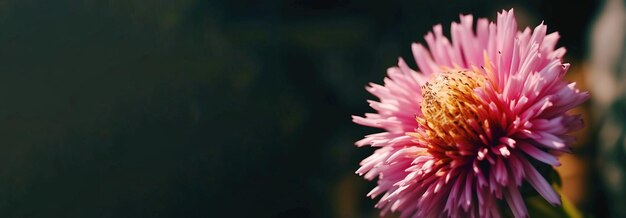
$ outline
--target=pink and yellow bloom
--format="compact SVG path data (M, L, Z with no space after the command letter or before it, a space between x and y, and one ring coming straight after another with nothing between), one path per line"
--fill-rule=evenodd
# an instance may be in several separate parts
M555 33L547 34L547 28L543 23L532 29L518 30L513 10L499 12L496 23L479 18L475 25L471 15L461 15L460 22L451 24L451 40L442 34L442 25L437 25L425 37L428 48L416 43L411 46L419 72L413 70L400 58L397 67L389 68L383 85L371 84L366 89L380 100L368 102L377 113L367 113L364 117L353 116L354 123L379 128L384 132L369 135L355 144L359 146L369 145L378 149L371 156L363 160L357 173L369 180L378 179L378 185L367 195L373 198L383 195L376 206L384 213L399 211L403 217L465 217L470 216L499 217L503 211L498 209L497 202L506 202L515 217L526 217L528 213L519 188L524 183L529 184L548 202L554 205L562 203L560 197L533 164L541 163L556 166L560 165L555 154L570 151L568 146L574 139L568 134L583 127L582 118L565 112L586 101L588 94L577 90L574 83L566 83L563 78L570 65L562 63L565 48L555 48L559 35Z

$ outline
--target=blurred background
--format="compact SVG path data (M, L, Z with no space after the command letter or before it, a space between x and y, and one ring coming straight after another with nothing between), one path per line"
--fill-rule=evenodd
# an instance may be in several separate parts
M1 0L0 8L0 217L377 217L375 202L364 195L376 185L354 174L360 161L374 151L370 148L357 148L352 144L365 135L379 131L352 124L350 116L371 111L365 99L374 99L363 89L368 82L382 83L387 68L396 64L398 56L411 60L410 43L421 39L434 24L443 23L445 32L460 13L493 19L499 10L514 8L520 27L534 26L545 20L549 32L560 31L560 45L569 49L565 60L573 65L567 80L578 81L581 88L591 91L593 98L575 112L585 115L587 128L579 132L573 155L562 156L563 166L558 169L563 179L563 191L584 215L594 217L626 217L626 142L626 90L626 14L623 0L589 1L456 1L450 0L428 1L284 0L270 1L246 0L218 1L185 0L179 1L151 0L71 0L65 1Z

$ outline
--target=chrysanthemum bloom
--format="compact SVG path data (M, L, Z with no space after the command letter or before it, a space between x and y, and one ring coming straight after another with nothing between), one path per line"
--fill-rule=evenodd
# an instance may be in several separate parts
M397 66L389 69L383 85L372 84L366 89L380 100L368 102L377 113L366 113L365 117L353 116L353 121L358 124L384 129L382 133L372 134L357 142L358 146L370 145L377 148L373 155L363 160L357 173L369 180L378 178L378 185L367 195L373 198L382 195L377 206L383 215L390 211L399 211L403 217L465 217L470 216L499 217L503 211L497 205L508 205L511 213L517 217L529 216L520 189L521 185L527 183L552 205L561 204L560 197L534 166L536 164L560 165L555 155L566 151L573 138L567 134L583 127L581 117L565 113L586 100L589 95L575 88L575 83L566 83L563 79L569 65L561 63L565 48L555 48L559 35L555 33L547 34L546 26L541 24L533 30L518 31L514 13L510 10L498 14L497 23L491 23L486 19L478 19L474 31L472 15L460 16L460 23L451 23L451 41L443 35L441 25L437 25L425 37L428 49L420 44L412 44L412 51L420 73L410 69L401 58Z

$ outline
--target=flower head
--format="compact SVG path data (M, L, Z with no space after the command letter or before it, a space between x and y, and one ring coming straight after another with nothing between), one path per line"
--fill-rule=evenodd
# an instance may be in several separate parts
M499 217L501 212L496 205L505 201L516 218L529 215L519 188L526 182L553 206L561 203L560 197L534 166L538 163L559 166L556 154L569 151L568 145L574 141L568 134L582 127L582 118L565 113L586 100L589 95L575 88L575 83L567 83L562 79L570 65L561 63L565 48L554 48L559 37L558 33L546 34L547 28L542 23L533 30L528 28L518 31L513 9L498 14L496 24L479 18L475 29L472 15L460 15L460 23L451 23L451 41L443 35L441 25L437 25L425 37L428 48L416 43L411 47L420 72L414 71L400 58L397 67L389 68L383 85L371 84L366 89L380 100L368 101L376 113L368 113L363 117L353 116L353 121L358 124L384 129L381 133L369 135L355 144L359 146L369 145L377 148L373 155L363 160L357 173L369 180L378 179L378 185L367 195L373 198L382 195L376 207L381 208L382 214L392 211L399 211L403 217L464 217L468 216Z

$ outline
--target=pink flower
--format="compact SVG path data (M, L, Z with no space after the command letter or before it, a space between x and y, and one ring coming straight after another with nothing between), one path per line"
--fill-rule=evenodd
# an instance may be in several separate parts
M428 49L420 44L412 44L412 50L420 72L414 71L400 58L397 67L389 68L383 85L372 84L366 89L380 100L368 102L377 113L368 113L363 117L353 116L353 121L358 124L384 129L381 133L372 134L357 142L358 147L368 145L378 148L371 156L363 160L357 173L369 180L378 179L378 185L367 195L373 198L383 195L375 207L382 209L381 216L390 211L399 211L403 217L465 217L469 216L500 217L498 202L506 202L515 217L529 216L519 188L524 183L529 184L548 202L554 205L561 204L560 197L534 166L539 163L555 166L561 165L555 155L569 150L568 145L575 139L567 134L583 127L582 118L565 113L586 100L589 95L575 88L575 83L567 83L562 79L570 65L561 63L565 48L554 48L559 37L558 33L546 34L547 28L542 23L533 30L527 28L519 32L512 9L498 14L496 24L479 18L474 31L472 15L460 16L460 23L451 24L451 41L442 34L442 25L437 25L425 37Z

